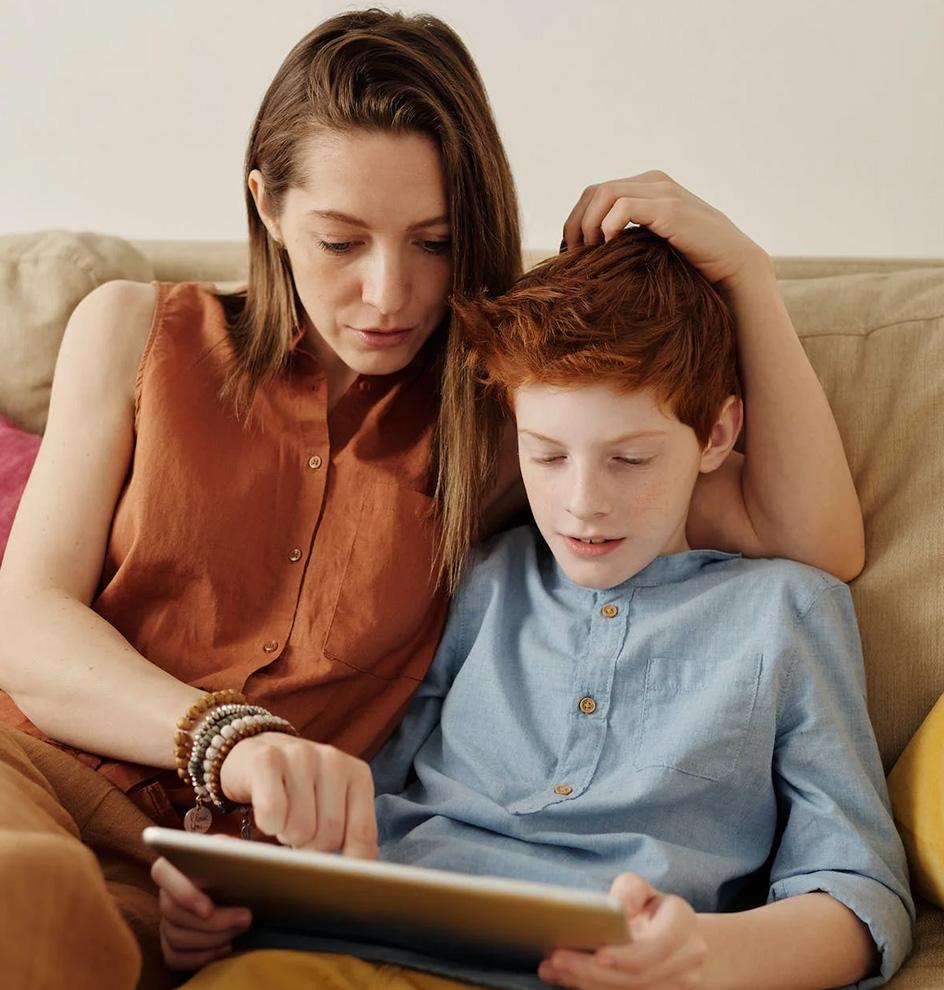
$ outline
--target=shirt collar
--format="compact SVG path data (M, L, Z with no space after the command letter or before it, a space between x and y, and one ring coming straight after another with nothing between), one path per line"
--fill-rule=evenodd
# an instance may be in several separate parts
M709 564L724 560L740 557L738 553L730 553L714 550L699 549L657 557L644 568L618 587L653 587L671 584L683 581L693 576Z
M681 582L697 574L702 568L719 561L737 558L742 555L714 550L691 550L679 553L657 557L641 570L622 583L609 589L592 589L577 585L568 578L545 544L545 552L550 556L556 576L561 584L584 591L605 595L615 594L639 587L658 587Z

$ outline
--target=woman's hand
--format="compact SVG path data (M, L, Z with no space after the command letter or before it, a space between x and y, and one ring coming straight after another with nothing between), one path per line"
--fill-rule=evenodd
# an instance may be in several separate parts
M160 923L160 941L166 965L173 970L197 970L232 952L232 940L243 933L251 923L251 913L245 907L219 907L183 873L162 857L155 861L151 870L151 877L159 887Z
M373 783L368 764L333 747L281 733L264 732L238 742L223 761L220 780L224 794L235 803L252 805L255 827L286 845L329 852L340 851L346 855L374 860L378 855Z
M710 281L733 288L752 272L764 271L771 280L773 276L769 256L722 213L687 190L661 171L649 171L640 175L589 186L583 193L564 225L564 241L569 248L608 240L629 224L644 225L671 243Z
M265 834L276 837L283 844L365 858L377 858L378 852L372 776L368 764L335 748L285 734L268 732L238 742L222 762L221 775L222 792L233 802L252 805L255 825ZM151 874L160 891L160 938L166 965L175 970L196 970L232 951L232 940L250 927L251 913L244 907L217 907L207 895L163 857L154 863Z
M625 987L640 990L696 990L702 983L707 955L707 943L699 928L697 916L689 904L681 898L656 891L640 876L626 873L616 877L610 892L625 904L632 941L623 944L605 946L594 953L557 949L539 967L538 976L546 982L582 990L612 990Z

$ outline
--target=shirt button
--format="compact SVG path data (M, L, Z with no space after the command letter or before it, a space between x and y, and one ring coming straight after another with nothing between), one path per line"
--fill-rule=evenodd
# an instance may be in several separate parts
M321 467L323 462L321 457L318 455L313 455L308 459L308 464L311 469L316 470Z
M360 381L359 388L362 393L366 393L370 390L371 386L371 382L365 379Z
M607 618L612 618L618 615L618 608L615 604L607 603L601 609L601 614Z
M595 700L588 696L581 699L579 703L579 708L582 713L591 714L595 711L596 707Z
M289 555L289 560L293 562L297 562L302 557L302 551L298 548L294 548Z
M274 653L278 649L280 644L278 640L269 640L264 643L262 647L264 652L268 654Z
M559 784L554 788L554 792L559 795L566 796L570 795L573 789L571 786L564 784Z

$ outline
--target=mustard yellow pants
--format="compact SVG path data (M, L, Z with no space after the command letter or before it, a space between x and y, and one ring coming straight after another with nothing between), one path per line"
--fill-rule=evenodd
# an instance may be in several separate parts
M187 990L301 990L438 990L467 990L471 985L393 965L372 963L351 956L286 950L255 950L218 961L203 969L182 986Z
M181 981L165 971L159 950L157 893L149 875L151 857L141 839L141 830L151 822L130 799L98 774L60 750L0 723L0 984L13 990L159 990Z

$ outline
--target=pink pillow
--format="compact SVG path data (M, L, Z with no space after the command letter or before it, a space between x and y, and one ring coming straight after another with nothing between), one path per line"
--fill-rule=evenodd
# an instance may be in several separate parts
M40 442L40 436L25 431L4 416L0 415L0 561L3 556L15 513L34 462Z

